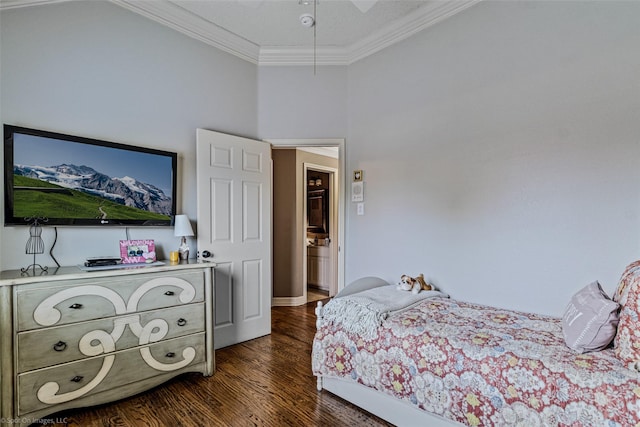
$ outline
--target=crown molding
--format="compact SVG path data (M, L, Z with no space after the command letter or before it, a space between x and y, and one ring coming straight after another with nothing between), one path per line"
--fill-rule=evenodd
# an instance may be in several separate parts
M177 2L166 0L143 1L127 0L109 0L114 4L129 10L249 62L263 66L349 65L403 40L464 10L483 0L462 0L434 1L393 23L382 28L364 39L346 47L323 47L311 48L289 47L260 47L179 6ZM0 10L65 2L70 0L4 0L0 5Z
M200 41L253 63L258 63L259 51L259 46L244 39L186 10L175 3L165 0L159 0L144 2L132 0L110 0L111 2L155 21Z
M21 8L25 7L42 5L67 2L71 0L3 0L0 4L0 10Z
M452 1L435 1L396 21L365 38L347 47L348 52L349 64L353 63L412 36L478 3L483 0L454 0Z
M450 1L436 1L429 5L423 7L389 25L382 28L364 39L346 47L338 47L330 48L318 47L314 55L314 48L284 47L266 47L260 48L259 66L288 66L313 65L315 55L315 64L320 65L349 65L403 40L458 13L478 3L483 0L452 0Z
M247 61L257 64L260 50L259 46L244 39L186 10L175 3L167 0L142 1L130 0L110 0L110 2L182 33ZM71 0L3 0L0 4L0 10L67 2Z
M314 48L286 47L264 47L260 49L259 66L306 66L315 64L318 65L347 65L349 61L347 49L341 48L332 48L318 47L314 54Z

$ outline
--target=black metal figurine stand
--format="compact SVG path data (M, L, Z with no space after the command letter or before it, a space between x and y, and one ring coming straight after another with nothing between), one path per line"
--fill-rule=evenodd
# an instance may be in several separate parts
M36 267L40 268L44 273L49 269L45 265L44 267L36 263L36 254L44 254L44 242L41 236L42 232L42 227L40 226L40 222L46 222L48 219L41 217L33 217L26 220L34 220L29 229L30 236L26 244L25 249L25 254L33 254L33 263L25 268L21 268L21 273L27 273L32 268L34 276L36 271Z

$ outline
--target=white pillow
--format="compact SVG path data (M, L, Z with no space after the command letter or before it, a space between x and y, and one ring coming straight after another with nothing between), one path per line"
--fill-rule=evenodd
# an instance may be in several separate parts
M619 304L611 300L602 289L599 283L595 281L579 291L572 297L565 311L562 321L563 336L568 347L580 353L602 350L609 345L615 336L619 318Z
M363 291L382 286L386 286L390 284L383 279L376 277L364 277L359 279L358 279L343 288L334 298L337 298Z

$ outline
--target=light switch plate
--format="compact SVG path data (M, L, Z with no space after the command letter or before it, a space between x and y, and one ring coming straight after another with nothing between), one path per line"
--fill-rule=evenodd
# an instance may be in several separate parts
M357 203L357 215L364 215L364 203Z

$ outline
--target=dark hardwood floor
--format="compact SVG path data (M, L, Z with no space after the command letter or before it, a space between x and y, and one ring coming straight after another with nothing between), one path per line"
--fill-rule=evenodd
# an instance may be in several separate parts
M318 426L389 426L384 421L325 391L316 391L316 379L311 372L310 352L315 328L314 302L300 307L273 307L272 312L272 335L266 336L216 351L216 371L213 377L205 377L200 374L185 374L149 391L121 401L95 407L67 411L51 415L46 419L64 421L53 425L62 426L102 427L111 426Z

